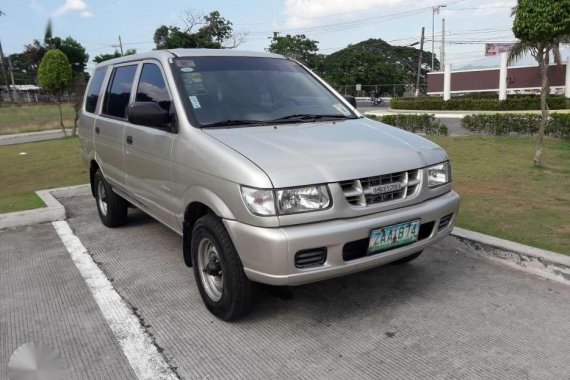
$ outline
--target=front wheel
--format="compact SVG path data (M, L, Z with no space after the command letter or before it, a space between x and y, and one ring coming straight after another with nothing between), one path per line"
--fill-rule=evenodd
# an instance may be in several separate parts
M252 296L252 283L245 275L242 264L230 238L222 223L216 216L209 214L200 218L194 226L192 235L191 252L193 268L196 282L203 301L211 313L223 320L230 321L243 315L249 310Z

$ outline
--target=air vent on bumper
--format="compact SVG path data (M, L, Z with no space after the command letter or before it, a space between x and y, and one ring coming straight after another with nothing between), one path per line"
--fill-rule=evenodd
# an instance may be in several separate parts
M325 263L327 255L327 249L323 247L324 248L319 248L304 250L297 252L295 256L295 266L298 268L304 268L322 265Z
M440 231L444 229L450 224L453 214L449 214L441 218L439 222L438 229Z

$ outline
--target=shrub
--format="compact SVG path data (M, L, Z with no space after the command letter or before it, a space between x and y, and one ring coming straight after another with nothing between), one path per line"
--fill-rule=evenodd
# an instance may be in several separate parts
M490 98L480 95L473 97L455 97L446 102L441 98L437 97L409 98L396 98L392 99L390 104L391 108L396 109L431 110L489 110L493 111L506 110L540 110L540 97L532 95L516 95L508 97L505 101L500 101L496 98ZM550 109L563 109L570 108L570 102L562 96L550 96L547 101Z
M434 115L425 114L413 115L400 114L402 115L386 115L381 117L371 116L367 116L372 119L415 133L422 133L428 135L448 135L448 128L439 121L435 119Z
M462 127L474 133L484 134L496 136L510 134L527 135L534 135L538 130L541 119L541 115L529 114L486 114L481 115L469 115L462 119ZM570 115L554 113L550 116L550 121L545 131L546 135L565 138L570 138Z

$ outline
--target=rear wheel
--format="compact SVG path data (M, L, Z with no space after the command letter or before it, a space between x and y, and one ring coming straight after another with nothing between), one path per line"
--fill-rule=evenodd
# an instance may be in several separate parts
M415 259L421 255L423 251L420 251L411 255L398 260L391 263L391 264L398 265L407 263Z
M94 185L96 202L99 215L103 224L108 227L117 227L126 224L128 211L128 202L114 192L111 186L107 182L99 169L94 176Z
M200 218L194 226L192 235L191 252L193 268L196 282L204 303L211 313L223 320L229 321L244 315L250 308L252 296L252 283L245 275L242 264L228 234L220 220L216 216L209 214Z

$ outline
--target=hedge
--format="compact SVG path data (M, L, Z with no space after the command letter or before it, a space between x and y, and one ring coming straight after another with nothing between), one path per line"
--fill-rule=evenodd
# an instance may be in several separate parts
M529 114L482 114L480 115L469 115L464 117L461 122L462 127L474 133L484 134L497 136L509 134L526 135L531 135L537 133L540 125L541 115ZM550 120L545 132L546 135L565 138L570 138L570 114L563 114L555 113L550 115Z
M395 98L391 100L390 105L392 109L427 110L490 110L494 111L507 110L540 110L540 98L536 96L518 95L520 96L512 96L503 101L498 100L497 98L475 97L456 97L446 101L438 97L408 98ZM561 96L549 96L547 102L550 110L570 108L570 101Z
M367 116L370 118L414 133L422 133L428 135L448 135L448 128L435 119L434 115L425 114L413 115L400 114L402 115L386 115L381 117L371 116Z

